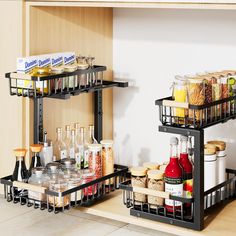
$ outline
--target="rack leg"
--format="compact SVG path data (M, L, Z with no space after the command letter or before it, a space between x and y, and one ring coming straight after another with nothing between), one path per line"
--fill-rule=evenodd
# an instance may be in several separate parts
M43 98L35 98L34 101L34 143L44 142L43 141Z
M195 140L194 149L194 180L193 187L194 185L193 192L195 200L194 218L195 228L197 230L202 230L204 227L204 130L194 131L194 142Z
M100 142L102 139L103 120L102 100L102 90L101 90L94 92L94 125L95 137L98 142Z

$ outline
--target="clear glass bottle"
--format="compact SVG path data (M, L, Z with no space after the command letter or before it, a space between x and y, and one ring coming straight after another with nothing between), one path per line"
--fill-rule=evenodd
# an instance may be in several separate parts
M42 144L43 144L42 150L41 150L40 154L40 158L42 166L44 167L49 163L53 161L53 148L52 141L47 139L47 133L45 130L44 135L44 140Z
M65 128L65 136L64 141L67 148L67 157L69 156L70 150L71 135L71 127L70 125L66 125Z
M16 162L13 174L11 180L14 181L27 182L28 178L28 172L25 163L25 157L27 150L25 149L14 149L14 154L16 157ZM24 190L16 187L12 187L11 192L13 195L14 193L14 199L12 200L18 200L20 195L21 196L27 194L27 191Z
M94 125L89 125L89 129L87 141L88 144L98 144L98 143L94 136Z
M170 194L174 196L183 197L183 180L182 175L183 177L183 172L178 159L178 141L177 137L172 137L170 140L170 161L165 170L165 191L170 193ZM181 208L182 203L178 201L175 201L175 205L174 206L174 201L169 199L165 199L165 203L166 209L169 212L173 212L177 210L180 210Z
M81 159L81 169L88 168L88 158L89 154L88 150L88 146L87 142L88 143L86 139L86 128L82 127L81 126L80 133L80 142L79 153L80 153L79 155Z
M73 128L71 131L71 138L69 146L69 158L71 158L75 159L79 152L78 146L76 144L75 130Z
M32 173L32 169L36 167L40 167L42 166L39 153L41 152L43 146L39 144L32 144L30 147L31 151L33 154L31 161L30 167L29 170L29 175L30 177Z
M57 134L57 138L54 146L54 154L58 160L62 159L67 158L67 150L65 142L63 140L62 132L62 128L57 128L56 130Z

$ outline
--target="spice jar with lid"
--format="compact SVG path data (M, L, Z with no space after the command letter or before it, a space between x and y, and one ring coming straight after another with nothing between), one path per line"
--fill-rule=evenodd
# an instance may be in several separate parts
M59 179L51 180L50 179L49 185L49 189L52 191L59 193L61 193L67 190L68 190L68 183L65 179L61 178L57 178ZM54 207L61 208L69 205L70 201L70 194L69 194L62 197L54 196L49 195L48 200L49 200L49 204L53 206Z
M165 173L159 170L149 170L147 173L148 178L147 185L149 189L157 190L158 191L164 191L164 182L163 180L164 174ZM155 208L158 206L162 206L164 203L164 199L162 198L149 195L148 196L148 203L150 204L150 208Z
M144 167L132 167L131 170L131 181L132 187L139 187L146 188L147 186L147 179L146 175L147 173L147 169ZM134 191L134 204L137 205L141 205L142 203L146 203L146 195L141 193L135 193Z
M187 102L187 81L185 77L179 76L175 76L175 80L173 86L173 97L174 101L182 103ZM175 108L175 116L178 117L178 121L180 122L184 122L184 117L188 115L188 110L183 108Z
M192 105L203 105L205 101L205 86L204 81L202 78L196 77L194 78L188 78L188 96L189 104ZM194 121L194 120L198 122L203 120L203 111L201 110L197 110L189 109L189 117L193 123Z
M49 178L46 177L45 172L45 168L41 167L36 167L32 169L32 174L28 181L29 184L42 187L47 187L47 181L49 181ZM39 203L44 202L46 201L46 197L45 193L37 192L29 190L28 193L28 195L30 202L34 202L37 204L41 204Z
M96 179L102 177L102 160L101 153L102 145L100 144L89 144L88 146L89 150L88 167L90 170L95 172Z
M155 162L144 162L143 165L143 167L147 168L149 170L155 170L159 169L159 164Z
M103 140L101 141L102 149L102 168L103 176L105 176L114 173L114 164L113 147L113 140ZM105 183L105 185L113 185L114 183L114 178L109 179L111 180L106 180Z
M68 189L69 189L80 186L82 183L82 177L80 172L79 171L76 173L77 172L70 174L70 177L68 181ZM74 204L81 200L81 190L77 190L76 192L71 193L71 200L72 204Z
M94 171L89 169L85 169L84 171L83 169L83 184L89 183L90 182L96 179L96 176ZM87 197L90 196L95 195L97 192L97 184L95 184L88 187L84 188L83 189L83 196Z

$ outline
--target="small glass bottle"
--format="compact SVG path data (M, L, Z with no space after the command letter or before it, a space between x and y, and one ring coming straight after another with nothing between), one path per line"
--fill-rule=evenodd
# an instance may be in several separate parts
M170 193L170 194L174 196L183 197L183 182L182 175L183 177L183 172L178 160L178 141L177 137L172 137L170 140L170 161L165 170L165 191ZM174 200L166 199L165 198L165 202L166 210L169 212L174 212L178 209L179 211L181 208L182 203L178 201L175 201L175 205L173 201Z
M30 177L32 173L32 169L36 167L40 167L42 166L39 153L41 152L43 146L39 144L32 144L30 147L31 151L33 154L31 161L30 167L29 170L29 175Z
M88 168L88 160L89 156L88 143L86 137L86 128L83 128L82 126L81 131L81 140L83 148L83 156L82 161L81 163L83 162L83 166L82 163L81 165L82 169L87 168Z
M67 158L67 150L65 142L63 141L62 132L62 127L61 129L60 127L56 129L57 133L57 137L54 147L54 153L56 156L58 160L60 160L66 158Z
M65 136L64 140L67 150L67 156L69 156L70 150L71 135L71 127L70 125L66 125L65 128Z
M75 159L76 158L76 154L77 156L79 151L77 144L76 146L75 131L73 128L71 131L71 138L69 146L69 158L71 158Z
M85 167L85 154L86 156L88 152L88 148L85 142L85 129L86 128L82 127L80 129L80 135L77 136L77 138L76 143L78 148L78 152L76 156L76 164L78 169L84 169Z
M94 136L94 125L89 125L89 129L87 143L90 144L97 144L98 143Z
M25 149L14 149L14 154L16 157L16 162L13 174L11 180L14 181L27 182L28 178L28 172L25 164L25 160L24 160L27 150ZM16 187L12 187L11 191L12 195L14 192L14 199L12 200L18 200L20 195L21 196L27 194L27 191L24 190Z

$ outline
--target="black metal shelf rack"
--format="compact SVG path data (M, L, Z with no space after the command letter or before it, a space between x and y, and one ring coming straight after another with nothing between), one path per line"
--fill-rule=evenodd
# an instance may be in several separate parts
M204 130L209 127L226 122L236 117L236 93L233 96L217 101L203 105L179 104L172 100L172 97L163 98L155 101L155 104L159 106L159 117L162 124L159 128L159 132L181 135L190 136L194 137L194 151L193 149L194 159L193 188L193 196L191 204L191 215L185 218L183 213L184 211L183 206L180 210L174 209L172 214L166 211L164 207L158 207L154 210L149 208L151 204L139 202L137 205L133 195L133 189L129 180L119 186L123 191L123 195L124 203L127 207L131 207L130 214L139 217L145 218L179 226L196 230L202 230L204 227L204 218L210 209L220 204L224 204L236 197L236 170L226 169L227 179L226 181L204 192ZM189 199L170 196L171 200L182 202L182 206ZM175 108L180 109L185 116L179 117L176 115ZM187 115L191 111L192 116Z

